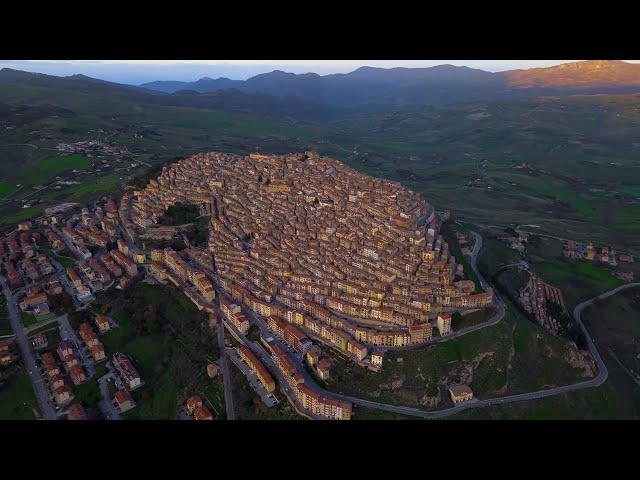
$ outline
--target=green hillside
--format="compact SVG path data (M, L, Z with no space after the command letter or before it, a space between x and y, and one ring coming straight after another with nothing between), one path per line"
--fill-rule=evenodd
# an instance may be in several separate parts
M440 208L450 207L461 219L490 224L539 224L541 233L605 243L634 252L640 251L640 223L638 219L640 191L640 94L533 98L495 102L470 103L350 117L330 123L312 123L289 118L158 104L162 95L156 96L104 82L36 76L28 81L0 81L0 198L0 214L14 214L25 194L52 204L69 196L81 201L108 185L124 186L148 167L130 168L137 158L151 164L210 150L246 153L259 150L274 153L311 149L331 155L367 173L402 181ZM54 151L57 143L99 139L127 150L126 163L98 170L99 159L73 157ZM31 187L48 184L68 168L85 169L74 178L83 184L35 194Z

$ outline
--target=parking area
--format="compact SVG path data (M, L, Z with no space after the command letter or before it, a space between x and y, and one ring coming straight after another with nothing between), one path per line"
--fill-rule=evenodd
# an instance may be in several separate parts
M263 403L269 408L273 407L279 403L274 394L267 392L258 379L255 373L251 371L250 367L246 363L245 361L240 358L235 349L231 348L226 348L226 352L229 357L242 372L248 380L254 390L260 397Z

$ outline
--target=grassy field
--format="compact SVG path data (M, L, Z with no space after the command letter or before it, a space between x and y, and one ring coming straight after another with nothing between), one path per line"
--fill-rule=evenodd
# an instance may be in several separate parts
M427 408L446 408L451 402L446 391L450 384L466 383L470 386L478 398L491 398L513 393L518 393L572 383L591 373L585 365L573 366L578 355L563 342L521 316L514 307L507 305L505 319L497 325L425 348L398 352L386 352L382 373L375 373L354 365L349 361L333 352L329 352L336 364L326 384L329 390L387 403Z
M96 381L98 377L97 376L90 379L80 385L76 386L71 383L70 384L73 390L74 398L73 403L81 403L85 406L96 406L102 398L99 386Z
M311 149L334 156L367 173L401 181L440 208L450 207L462 219L474 222L508 224L533 223L541 226L541 231L585 241L590 240L640 252L640 226L637 221L640 186L636 169L637 151L632 146L640 134L635 117L640 100L639 95L548 97L462 104L353 116L330 123L309 123L288 118L162 105L131 100L135 94L103 87L93 95L90 88L56 89L41 85L12 85L0 88L0 101L23 102L33 105L37 115L25 116L15 129L3 133L6 172L0 171L0 180L9 186L17 182L41 182L65 170L86 168L94 160L80 155L51 156L45 148L53 148L58 141L72 142L94 138L96 128L102 128L113 144L126 146L151 163L208 150L248 153L258 146L265 152L281 153L289 151ZM97 185L86 177L83 185L66 189L61 197L106 191L110 181ZM63 113L51 103L68 109ZM7 205L3 213L12 213ZM18 145L27 143L39 148Z
M101 338L109 354L119 351L128 355L146 384L132 394L137 404L136 408L124 414L125 419L175 419L178 412L179 404L187 392L203 388L214 402L223 402L223 397L208 385L211 381L206 381L206 364L218 357L218 350L213 335L204 322L204 315L197 311L196 307L173 287L148 284L139 280L123 294L107 293L100 296L93 310L107 312L120 326L105 334ZM156 322L149 322L150 315L154 315ZM224 403L214 403L217 409Z
M71 155L63 155L46 158L39 162L36 174L33 178L34 183L50 181L58 174L66 170L83 169L91 165L96 160L77 154Z
M39 319L34 316L34 315L20 311L19 313L21 318L22 324L26 327L33 325L39 322Z
M13 185L5 182L0 182L0 195L7 195L13 193L16 189L17 188Z
M175 387L172 383L168 371L163 374L144 381L148 383L139 391L134 391L133 396L138 405L132 410L122 415L126 420L171 420L176 418L177 412L177 391Z
M352 420L423 420L423 418L410 416L387 411L358 406L354 406L352 413Z
M20 374L2 387L0 391L0 420L33 420L37 418L32 410L34 409L39 412L39 408L33 388L26 370L23 368Z
M65 256L61 256L57 254L52 249L47 249L42 252L47 256L54 259L59 263L65 268L75 265L76 261L71 258Z
M212 413L214 414L216 419L226 419L226 409L224 395L224 388L221 377L216 379L208 379L202 382L194 391L197 394L201 395L202 397L213 409Z
M494 238L483 238L482 248L479 254L477 266L479 270L485 277L489 278L494 273L504 266L518 263L523 258L521 254L515 250L511 249L507 244Z
M638 418L637 407L633 407L627 399L617 391L609 380L602 387L587 389L525 402L518 402L472 409L446 418L453 420L606 420ZM623 412L635 409L636 413L629 417Z
M619 361L629 373L629 381L637 380L640 384L640 288L633 288L619 293L605 300L596 302L583 313L583 321L597 342L598 346L606 351L602 357L610 357L615 361Z
M477 311L464 315L457 316L452 317L452 327L454 331L464 328L483 323L489 320L494 316L496 312L496 308L488 308Z
M11 324L8 318L0 318L0 335L12 335L14 332Z
M10 214L4 214L4 212L0 218L0 225L9 225L13 224L36 217L44 213L45 208L41 206L36 206L23 209L19 209L16 213Z
M545 281L562 289L568 307L572 307L585 300L593 297L626 283L619 278L611 275L610 270L588 260L552 259L539 263L531 264L531 269Z
M57 322L52 322L52 323L45 325L44 325L29 332L29 336L32 336L38 333L41 333L46 332L51 330L55 330L59 329L59 326Z
M638 317L640 310L640 290L632 289L620 293L587 309L583 314L584 323L593 337L609 372L609 377L603 386L537 400L475 409L449 417L456 419L640 419L640 386L632 379L633 372L640 371L637 356L640 352L635 338L640 336ZM561 264L560 268L553 269L555 284L563 289L568 302L574 304L608 290L612 285L606 283L611 279L595 265L584 261L566 263L552 260L544 263ZM548 273L542 277L547 280Z

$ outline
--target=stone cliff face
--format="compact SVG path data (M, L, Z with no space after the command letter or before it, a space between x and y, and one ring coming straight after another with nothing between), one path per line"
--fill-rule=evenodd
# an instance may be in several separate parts
M568 88L583 89L608 87L612 88L628 86L640 86L640 64L633 64L615 60L594 60L569 63L547 68L540 68L524 70L515 70L504 72L508 87L516 89L533 88Z

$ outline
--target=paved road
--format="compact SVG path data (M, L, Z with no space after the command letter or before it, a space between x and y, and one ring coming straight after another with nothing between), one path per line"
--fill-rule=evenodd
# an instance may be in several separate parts
M245 363L234 349L227 347L226 349L227 357L232 360L234 364L238 367L248 380L255 392L255 393L259 395L263 403L269 408L273 407L277 402L269 396L269 393L260 382L255 374L251 370L249 366Z
M285 379L282 373L277 367L273 359L269 355L257 342L253 342L248 339L231 323L223 321L225 327L234 332L235 336L241 340L264 364L275 378L281 390L294 403L297 410L301 412L306 412L306 416L311 419L322 419L322 418L310 412L302 406ZM315 384L303 367L300 372L305 379L306 384L327 396L331 396L336 397L330 392L326 392ZM285 347L274 337L274 341ZM289 355L290 358L295 360L294 355ZM268 336L273 336L267 329ZM256 319L255 315L253 318Z
M608 371L588 332L582 322L581 313L596 300L605 299L623 290L634 287L640 287L640 283L633 283L621 286L584 302L574 308L574 317L576 322L584 332L591 355L597 365L598 373L593 379L569 385L549 389L485 400L480 400L459 404L454 407L444 410L429 412L414 408L389 405L346 396L338 395L338 397L352 402L357 405L425 418L442 418L472 408L542 398L581 389L599 386L607 380Z
M220 359L219 363L222 371L223 378L226 413L227 420L235 420L235 413L233 401L230 374L227 361L224 340L224 327L222 323L219 323L218 327L218 339L220 354Z
M471 265L474 272L477 276L480 281L482 288L485 289L489 286L477 268L477 257L482 246L482 236L474 231L469 232L475 237L475 243L471 255Z
M87 373L87 378L91 378L95 373L95 368L92 359L89 358L89 354L83 349L83 344L69 323L67 315L66 314L59 317L58 318L60 326L60 332L62 340L70 340L76 349L79 357Z
M20 348L25 365L28 371L32 372L29 376L34 388L39 405L45 419L50 420L57 420L56 411L51 400L49 392L39 368L38 368L33 350L31 348L28 338L24 332L14 297L12 295L4 276L0 275L0 281L6 300L7 308L15 335Z
M102 395L102 399L99 403L99 407L104 416L107 420L120 420L120 416L114 407L111 401L111 397L108 386L108 379L115 381L117 377L113 370L110 361L106 365L109 371L109 372L98 379L100 390Z
M84 260L83 256L77 249L73 244L62 232L55 224L50 224L49 227L60 237L71 253L75 255L76 259Z

